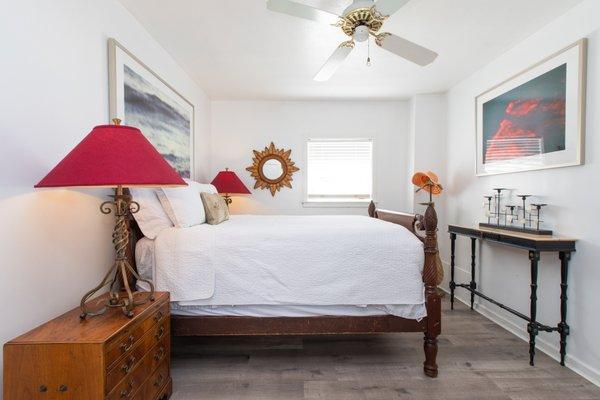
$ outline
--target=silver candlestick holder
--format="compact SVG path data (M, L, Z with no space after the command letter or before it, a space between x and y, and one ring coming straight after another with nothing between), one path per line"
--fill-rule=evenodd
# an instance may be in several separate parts
M512 204L507 200L511 199L503 193L509 190L505 188L494 188L495 194L483 196L485 200L484 205L485 215L487 222L480 223L479 226L485 228L492 228L541 235L552 235L553 231L546 229L542 229L542 208L548 205L544 203L535 203L527 204L528 200L533 195L527 194L519 194L515 195L520 199L520 204ZM502 204L506 201L506 204Z

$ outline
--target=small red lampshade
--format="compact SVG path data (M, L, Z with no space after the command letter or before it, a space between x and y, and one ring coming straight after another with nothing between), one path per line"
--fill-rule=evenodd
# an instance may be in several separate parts
M216 187L217 191L221 194L249 194L251 193L248 189L237 176L233 171L226 170L224 171L220 171L211 183Z
M135 127L116 125L103 125L94 127L89 134L34 187L38 188L51 187L150 187L183 186L188 185L143 135L141 131Z

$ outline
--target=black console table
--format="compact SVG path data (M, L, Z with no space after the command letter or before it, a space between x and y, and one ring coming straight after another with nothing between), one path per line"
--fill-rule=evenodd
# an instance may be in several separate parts
M454 290L459 287L468 290L471 294L470 305L473 310L474 298L478 296L523 319L528 322L530 365L534 365L536 335L541 331L550 332L558 332L560 336L560 363L564 366L566 351L566 341L569 334L569 326L566 322L567 310L567 290L568 266L571 255L575 250L575 239L564 238L515 232L499 229L466 227L454 225L449 225L449 229L451 244L451 275L450 279L451 301L451 309L454 309ZM491 241L506 245L528 250L531 270L530 297L530 315L528 316L505 305L479 292L475 281L476 249L476 239ZM537 321L537 288L538 266L541 252L557 252L561 263L561 291L560 298L561 302L560 309L561 321L555 326L543 325ZM455 283L455 243L457 234L471 238L471 283L459 284Z

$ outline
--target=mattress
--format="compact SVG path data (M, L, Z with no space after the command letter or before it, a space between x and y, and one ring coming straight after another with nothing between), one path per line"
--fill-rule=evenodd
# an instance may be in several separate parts
M228 306L182 305L178 302L172 302L171 307L171 313L174 315L189 316L234 316L257 317L302 317L325 316L365 316L394 315L409 319L415 319L419 320L423 318L425 314L422 305L367 305L363 306L353 305L254 305Z
M390 314L418 320L426 315L421 274L423 262L422 243L403 227L367 217L345 216L308 217L304 216L232 216L231 220L216 226L203 225L190 228L164 230L155 240L144 238L136 244L136 258L139 274L158 283L157 289L171 291L173 314L186 315L295 316L337 315L359 316ZM208 268L212 269L214 280L214 292L209 296L195 296L194 291L198 281L206 286Z

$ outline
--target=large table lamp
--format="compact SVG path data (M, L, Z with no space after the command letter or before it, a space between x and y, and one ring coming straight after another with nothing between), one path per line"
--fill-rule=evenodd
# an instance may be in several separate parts
M154 299L154 287L152 283L141 278L129 262L127 256L129 241L128 217L139 210L139 204L133 201L126 188L135 187L151 188L181 186L187 185L179 175L165 160L137 128L119 125L120 121L116 119L114 125L97 126L63 159L37 184L34 188L114 188L115 192L111 200L100 204L100 211L105 214L115 213L116 221L112 236L116 253L115 262L98 286L86 293L81 300L81 319L102 314L109 308L121 308L125 315L132 318L134 307ZM86 302L108 285L109 297L100 310L90 310ZM128 281L129 274L150 286L150 291L142 296L134 296Z
M211 183L224 198L227 205L231 204L232 201L231 196L233 194L249 194L251 193L248 189L234 172L226 168L225 171L220 171L216 176Z

